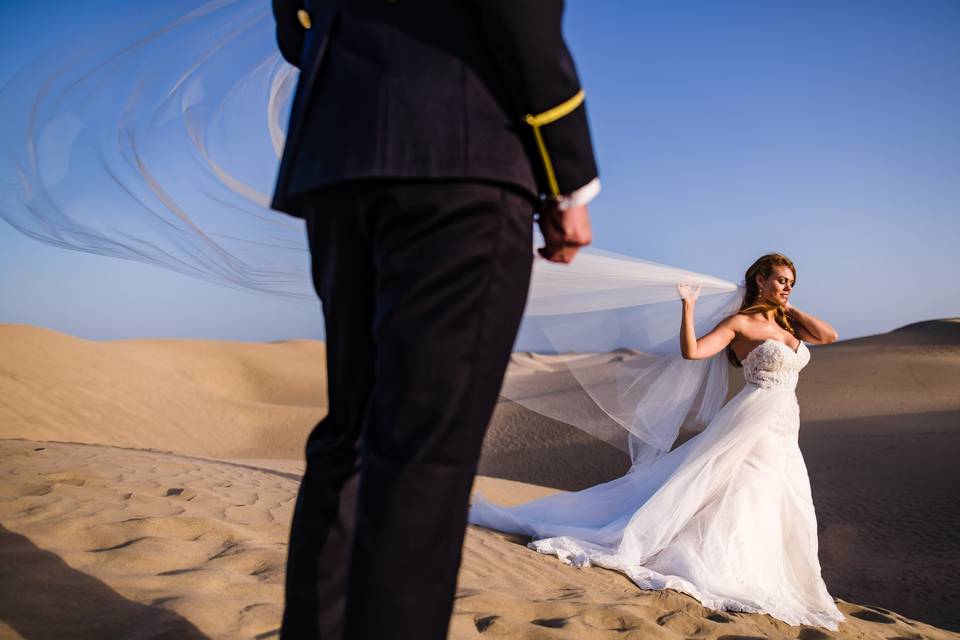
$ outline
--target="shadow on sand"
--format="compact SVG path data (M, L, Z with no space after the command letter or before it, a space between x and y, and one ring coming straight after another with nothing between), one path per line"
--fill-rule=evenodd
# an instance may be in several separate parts
M27 537L13 532L0 525L0 616L0 620L28 640L71 638L81 639L136 638L201 640L208 638L185 618L157 604L145 605L127 599L99 580L72 568L54 553L38 548Z

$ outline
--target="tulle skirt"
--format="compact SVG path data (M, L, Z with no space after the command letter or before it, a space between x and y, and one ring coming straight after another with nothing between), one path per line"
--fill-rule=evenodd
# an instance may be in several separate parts
M836 630L844 618L822 580L818 555L817 524L806 467L798 445L799 410L793 389L763 388L749 384L729 402L702 432L646 467L633 469L622 477L581 491L556 494L513 507L499 507L476 492L468 522L501 531L532 536L529 547L575 566L600 566L620 571L644 589L675 589L689 594L711 609L766 613L793 625L810 624Z

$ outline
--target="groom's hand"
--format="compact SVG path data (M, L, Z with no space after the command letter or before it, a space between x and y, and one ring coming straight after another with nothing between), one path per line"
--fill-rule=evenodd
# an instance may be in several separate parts
M545 259L556 262L569 263L577 252L579 247L588 245L592 240L592 234L587 205L574 206L561 211L557 207L554 201L544 200L538 208L538 223L545 242L545 246L538 248L538 253Z

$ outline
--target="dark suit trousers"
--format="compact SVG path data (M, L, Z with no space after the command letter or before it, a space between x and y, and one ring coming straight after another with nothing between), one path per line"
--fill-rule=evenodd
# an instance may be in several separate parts
M322 302L326 328L329 412L307 437L305 470L293 516L286 577L286 598L281 637L333 640L444 640L452 611L470 493L486 428L493 411L526 302L533 259L533 201L525 194L494 182L369 179L335 184L307 194L304 204L315 288Z

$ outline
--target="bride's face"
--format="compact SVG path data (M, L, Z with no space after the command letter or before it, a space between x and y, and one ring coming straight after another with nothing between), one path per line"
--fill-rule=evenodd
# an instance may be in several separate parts
M760 297L782 305L787 303L795 281L794 273L789 267L782 265L776 265L769 277L764 279L762 276L758 276L758 282L760 289Z

